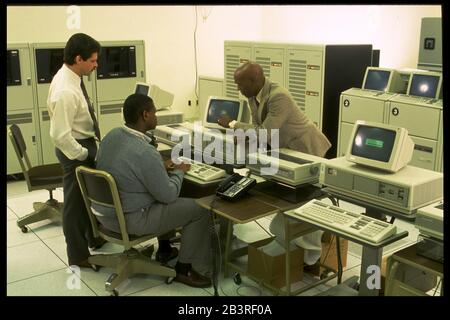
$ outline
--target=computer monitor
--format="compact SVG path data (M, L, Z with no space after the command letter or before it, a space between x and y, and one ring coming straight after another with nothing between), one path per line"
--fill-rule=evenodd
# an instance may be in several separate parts
M217 123L221 115L227 115L233 120L240 122L242 121L245 122L243 118L244 110L246 106L244 101L236 98L223 97L215 96L210 96L207 102L203 122L203 127L208 128L225 129Z
M62 66L63 64L64 48L43 48L39 49L35 49L36 62L37 76L37 81L39 84L46 83L51 83L53 77Z
M119 78L136 77L136 50L135 46L106 46L101 48L101 52L98 58L97 79L102 80L102 79Z
M21 77L20 63L19 52L18 50L7 50L7 54L6 55L7 59L7 63L6 67L7 71L7 86L13 86L20 85L22 84Z
M435 72L412 72L410 78L407 93L408 95L424 97L437 99L440 97L440 93L442 84L442 74Z
M405 166L410 162L414 148L414 144L408 133L407 129L400 127L378 123L359 120L355 124L352 132L346 155L346 159L351 162L391 172L396 172Z
M152 98L153 101L157 110L160 110L168 108L172 105L175 96L171 93L162 89L156 85L142 82L136 82L135 88L135 92L140 94L147 95Z
M400 74L396 70L385 68L372 67L368 67L365 74L362 87L363 89L380 91L384 92L399 93L406 93L406 83L402 79Z

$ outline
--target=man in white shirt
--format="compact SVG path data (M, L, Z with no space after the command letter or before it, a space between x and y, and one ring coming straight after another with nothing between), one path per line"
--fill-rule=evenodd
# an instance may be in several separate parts
M63 182L64 200L63 223L63 231L66 239L68 260L69 265L76 265L80 267L92 267L87 260L90 255L89 248L94 249L98 248L105 242L93 237L91 225L76 177L75 172L76 167L81 165L95 167L95 159L97 151L96 139L100 140L98 125L93 109L82 80L82 76L88 75L96 69L98 55L100 51L100 45L94 38L82 33L78 33L71 36L66 44L64 51L64 64L54 76L50 86L47 102L48 111L50 116L50 137L55 146L55 152L64 172Z

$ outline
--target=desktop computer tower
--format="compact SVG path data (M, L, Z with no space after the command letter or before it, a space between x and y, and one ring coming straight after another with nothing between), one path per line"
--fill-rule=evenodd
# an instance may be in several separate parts
M18 125L25 141L30 162L33 166L39 164L40 147L39 146L39 127L36 120L35 105L35 95L32 78L32 69L30 57L30 46L26 43L8 43L6 52L7 62L6 68L7 74L6 83L7 81L7 128L13 124ZM6 135L7 161L7 175L21 173L22 171L15 151L8 134Z

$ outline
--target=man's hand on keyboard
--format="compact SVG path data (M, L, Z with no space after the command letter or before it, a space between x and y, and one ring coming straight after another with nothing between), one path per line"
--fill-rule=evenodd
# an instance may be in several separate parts
M169 159L164 161L164 166L167 172L168 171L172 171L175 167L174 167L175 165L171 159Z
M173 164L173 170L177 169L181 170L185 173L190 170L191 166L189 163L185 163L183 162L181 163L177 165L178 164Z

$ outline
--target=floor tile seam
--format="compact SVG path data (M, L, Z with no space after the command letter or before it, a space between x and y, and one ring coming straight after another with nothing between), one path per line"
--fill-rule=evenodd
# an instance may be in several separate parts
M31 279L34 278L38 277L51 273L67 269L66 265L65 267L52 270L51 270L38 274L24 278L16 280L9 282L7 282L7 285L14 284L18 282L26 281Z
M38 239L32 240L25 242L17 244L10 246L7 245L7 250L10 249L16 248L17 247L26 245L40 241L42 242L42 239L41 241L38 237Z

